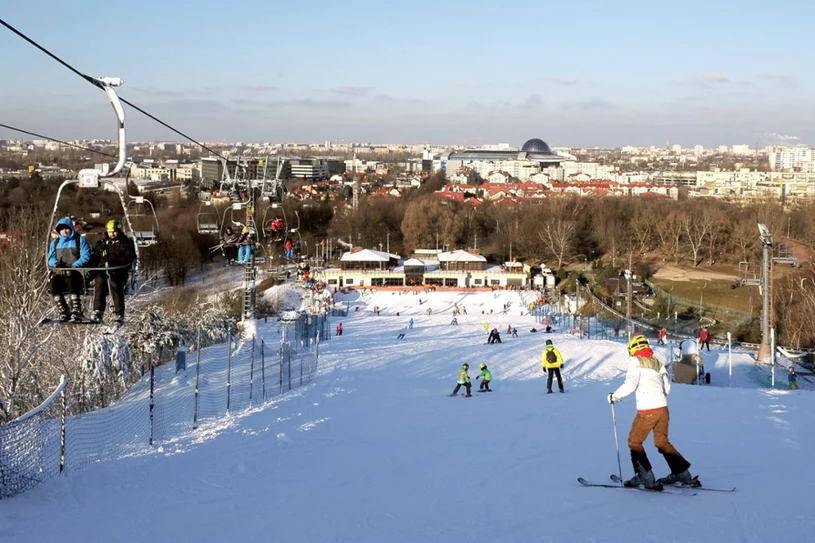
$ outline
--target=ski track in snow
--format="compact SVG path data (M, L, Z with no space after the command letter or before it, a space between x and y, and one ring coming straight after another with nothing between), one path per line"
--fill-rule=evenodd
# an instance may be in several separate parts
M580 486L577 477L604 482L617 468L611 412L604 396L622 383L627 362L623 340L580 340L561 333L530 333L534 317L519 315L523 301L517 293L423 293L419 295L379 292L336 297L353 305L348 317L331 319L344 324L344 334L321 344L318 372L313 382L244 412L202 423L196 432L173 437L152 450L93 465L49 481L20 496L0 502L0 541L181 541L414 542L577 541L734 542L815 541L815 520L799 508L809 502L815 467L810 459L815 446L815 400L810 391L768 390L770 369L753 364L750 353L733 352L733 377L729 377L727 351L705 352L705 366L712 376L712 386L674 385L670 399L672 443L693 463L691 470L710 487L738 486L736 493L701 492L690 498ZM565 356L564 381L569 393L547 395L539 357L548 336ZM493 374L493 392L449 399L460 365L467 360L476 391L479 362L486 362ZM625 439L635 410L632 396L615 406L624 477L631 472ZM658 477L668 473L650 438L645 444ZM499 329L504 343L486 346L483 323ZM276 323L256 323L259 337L279 339ZM224 345L202 350L202 360L226 358ZM141 382L129 393L128 401L144 401L147 391ZM189 374L172 385L176 394L189 392ZM395 338L411 317L416 321L403 341ZM468 309L450 326L454 302ZM776 372L777 387L786 387L786 373ZM505 334L507 324L519 329L517 339ZM499 311L504 302L513 302L506 316ZM664 360L669 347L656 347Z

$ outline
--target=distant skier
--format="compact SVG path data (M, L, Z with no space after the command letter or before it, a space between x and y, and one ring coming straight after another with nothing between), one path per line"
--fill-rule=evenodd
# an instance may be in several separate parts
M710 350L709 343L711 336L710 331L706 328L702 328L699 335L699 348L700 352L706 346L708 353Z
M498 328L493 328L489 335L487 343L489 344L498 343L502 343L500 336L500 334L497 329Z
M414 320L412 317L409 322L409 329L412 329L414 324Z
M489 384L492 380L492 376L490 371L487 367L486 363L483 362L478 365L481 371L476 378L477 381L480 377L482 379L479 388L479 392L484 392L482 391L490 392Z
M405 338L406 333L407 329L406 327L403 327L398 335L396 339L400 340Z
M343 333L343 326L340 322L336 328L336 336L341 336Z
M512 328L512 337L518 337L517 330L517 328Z
M465 386L466 392L466 397L471 397L471 383L470 378L468 374L469 365L465 362L462 366L459 372L457 380L457 384L454 390L449 396L457 396L458 392L462 385Z
M790 390L793 388L800 390L800 387L797 382L797 376L794 367L791 365L788 370L788 385L787 389Z
M563 367L564 363L562 355L559 350L554 347L551 339L546 339L546 346L542 355L542 367L544 372L547 373L547 393L552 393L552 389L553 377L557 377L558 386L561 393L565 392L560 369Z
M667 329L663 327L658 333L658 341L660 345L665 345L666 343L667 333Z
M659 488L661 484L693 484L698 482L689 472L690 463L675 449L668 439L668 432L670 416L667 405L667 396L670 392L670 380L663 364L654 354L644 335L634 335L628 343L629 354L628 367L625 382L614 392L607 395L608 403L616 403L635 391L637 413L634 419L628 438L628 443L635 475L624 483L628 487L642 485L648 488ZM665 459L671 471L669 476L656 480L652 471L652 467L642 443L653 430L654 444Z
M452 325L456 325L458 324L457 317L453 317L450 324Z

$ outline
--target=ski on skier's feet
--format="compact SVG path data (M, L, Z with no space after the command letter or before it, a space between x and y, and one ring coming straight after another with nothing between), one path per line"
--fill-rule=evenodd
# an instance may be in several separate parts
M717 488L703 487L697 476L693 476L693 483L689 484L680 483L672 484L662 484L666 488L690 489L697 490L720 492L735 492L736 487L728 488ZM619 476L615 474L611 475L611 479L617 482L621 482Z
M677 485L666 485L657 481L657 483L662 490L670 488L681 490L681 489L688 490L696 490L702 487L683 486ZM623 485L624 481L616 474L611 474L609 478L617 484Z
M42 325L60 324L71 325L96 325L101 324L86 317L82 317L77 319L71 320L52 319L46 318L41 320L39 324Z
M618 489L637 490L655 493L675 494L691 496L696 494L694 493L685 492L678 490L666 490L661 487L659 488L647 488L643 486L630 487L626 487L619 484L601 483L590 482L581 477L578 478L578 482L583 485L589 487L616 488Z

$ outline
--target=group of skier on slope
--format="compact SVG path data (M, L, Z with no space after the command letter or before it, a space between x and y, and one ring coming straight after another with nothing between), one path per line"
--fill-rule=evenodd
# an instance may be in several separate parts
M607 395L608 404L615 404L634 392L637 411L628 436L628 443L634 475L623 483L627 487L643 487L653 490L660 490L666 485L702 486L697 477L692 476L689 470L691 465L669 441L668 432L670 417L667 405L667 398L671 389L670 379L663 363L656 357L644 335L634 335L628 343L628 364L624 383L613 392ZM553 378L557 378L558 386L561 393L565 391L560 370L564 365L562 354L555 348L551 339L547 339L542 356L542 367L547 376L547 393L552 393ZM655 446L668 464L670 475L657 479L653 473L653 469L643 445L646 439L652 432ZM471 382L468 374L469 364L465 362L459 371L456 386L451 395L455 397L462 386L466 389L466 397L470 397ZM480 389L490 391L489 384L493 377L483 362L479 365L482 371L476 379L483 377Z

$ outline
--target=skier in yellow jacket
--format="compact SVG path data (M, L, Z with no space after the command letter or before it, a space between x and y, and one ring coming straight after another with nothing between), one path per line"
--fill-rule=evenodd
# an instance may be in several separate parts
M547 393L552 393L552 388L553 376L557 377L558 386L561 393L565 392L560 370L564 364L563 358L559 350L553 346L551 339L546 339L546 347L542 355L542 367L544 372L548 373L547 386Z
M462 366L459 372L457 380L457 384L454 390L450 396L456 396L462 385L466 387L466 397L471 397L471 382L470 378L468 374L469 365L465 362Z

